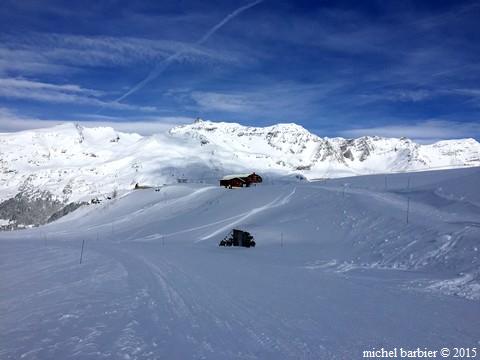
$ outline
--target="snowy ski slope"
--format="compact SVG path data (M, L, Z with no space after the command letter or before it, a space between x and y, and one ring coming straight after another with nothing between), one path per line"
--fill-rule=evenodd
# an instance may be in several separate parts
M383 347L428 348L435 350L451 346L478 347L480 303L480 191L480 168L421 173L367 176L312 182L265 184L251 188L230 190L210 185L184 184L134 191L111 201L84 207L48 225L38 228L0 233L0 359L360 359L364 350ZM253 249L217 247L218 242L234 227L249 230L255 237L258 246ZM79 261L83 239L85 243L82 265Z

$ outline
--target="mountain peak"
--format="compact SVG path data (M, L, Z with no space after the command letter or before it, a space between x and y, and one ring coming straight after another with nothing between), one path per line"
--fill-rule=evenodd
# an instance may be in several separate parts
M76 199L106 194L116 189L130 189L134 183L153 185L176 182L178 178L187 178L191 181L214 183L225 174L253 171L272 176L299 173L308 178L340 177L367 174L422 170L480 165L480 144L472 139L443 141L429 145L420 145L408 139L401 139L366 136L356 139L332 138L321 138L296 123L284 123L263 127L246 126L237 123L215 122L199 118L193 123L172 128L167 136L143 137L139 135L119 132L110 127L90 127L71 124L63 124L47 129L33 130L11 134L0 134L0 174L0 200L14 196L25 182L42 190L47 190L58 196L63 196L64 189L72 189L70 197Z

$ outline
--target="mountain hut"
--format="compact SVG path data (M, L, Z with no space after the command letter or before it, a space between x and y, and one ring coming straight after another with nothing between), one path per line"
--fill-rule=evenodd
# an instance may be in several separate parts
M225 188L242 187L249 187L253 183L261 183L263 178L254 172L250 174L237 174L227 175L223 177L220 181L220 186L224 186Z

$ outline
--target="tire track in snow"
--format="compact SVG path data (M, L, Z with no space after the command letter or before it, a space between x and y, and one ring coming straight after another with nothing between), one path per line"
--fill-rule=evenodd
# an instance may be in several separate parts
M142 256L142 260L158 278L165 291L174 294L175 303L185 310L182 314L182 319L187 322L187 326L191 339L200 350L196 350L199 357L205 356L205 348L214 350L215 354L224 352L222 358L236 358L240 356L232 350L232 340L239 336L239 331L244 332L248 339L256 344L262 351L271 355L276 354L275 359L280 354L289 358L296 358L300 350L297 343L292 342L290 325L283 322L281 314L273 313L261 306L264 319L259 320L258 313L254 310L260 308L257 304L240 297L229 294L216 284L187 272L176 264L171 263L165 259L152 263ZM273 333L271 327L272 322L278 324ZM230 336L225 336L226 331Z
M143 239L145 240L154 240L167 237L171 237L172 236L190 232L197 230L200 230L206 228L223 223L230 220L236 219L244 215L245 213L226 218L218 221L217 221L203 225L186 229L171 233L165 234L156 234L152 238L152 235L151 235L147 237ZM135 241L139 241L138 239Z
M252 216L266 210L285 205L289 202L296 191L296 186L290 193L285 196L280 196L275 199L269 203L257 208L255 208L242 214L240 214L238 219L218 229L212 233L207 235L196 241L197 242L207 240L225 231L242 222Z
M192 347L188 340L193 336L191 329L197 327L191 308L187 300L176 290L185 284L176 284L168 279L171 275L169 269L164 269L147 260L144 254L138 254L132 251L118 250L102 246L96 249L118 262L127 271L127 283L129 290L122 302L121 306L125 314L122 324L117 324L118 331L114 345L114 353L124 356L126 354L132 358L138 359L165 358L172 358L177 354L182 354L179 350L167 344L183 344L186 350Z
M195 242L203 241L208 239L224 231L230 227L235 225L250 217L251 216L263 211L280 206L286 205L289 202L296 191L296 186L290 193L285 196L280 196L276 198L272 201L262 206L243 213L206 224L170 233L166 234L153 234L141 239L135 239L135 241L150 241L182 234L204 229L230 221L232 221L215 232L203 237Z
M108 232L112 225L117 226L127 223L131 222L134 217L138 218L143 217L145 213L150 212L154 209L170 208L174 205L181 203L189 203L196 197L217 188L213 186L209 186L207 187L201 188L193 192L176 198L166 199L167 200L158 199L158 201L151 202L147 204L142 208L133 212L129 212L116 217L116 219L112 220L107 223L103 223L92 225L86 228L86 231L103 231ZM64 234L68 234L67 230Z
M291 330L288 325L283 323L281 314L272 313L262 307L263 320L258 318L257 305L243 298L226 293L221 287L190 272L176 264L154 254L117 250L106 247L98 250L107 253L124 267L128 274L129 295L122 302L126 316L116 336L113 352L118 355L126 354L132 358L145 359L160 355L172 356L182 349L187 357L204 358L216 354L222 354L217 358L258 358L258 354L268 354L272 358L280 356L293 359L300 349L291 339ZM239 354L242 344L235 340L241 332L245 334L244 341L250 343L250 352ZM278 324L274 332L271 328L272 322ZM174 349L167 345L171 343L176 344Z

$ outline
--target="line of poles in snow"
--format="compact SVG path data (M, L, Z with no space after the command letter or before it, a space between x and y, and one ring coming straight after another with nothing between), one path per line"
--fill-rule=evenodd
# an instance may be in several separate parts
M410 195L408 193L407 195L406 218L406 223L409 224L410 199ZM85 247L85 239L83 239L81 248L80 257L79 263L82 264L83 260L83 256ZM283 232L281 232L280 237L280 247L284 248L284 239ZM346 189L350 184L343 184L342 197L345 198ZM410 189L411 180L410 176L407 179L407 190L409 193ZM385 191L388 187L387 175L385 175L384 179ZM114 225L112 222L111 227L111 234L113 238L114 232ZM163 236L161 238L162 247L165 246L165 240ZM44 233L44 243L47 247L47 238ZM96 238L98 242L99 236L98 231ZM326 183L327 181L325 178L324 182Z
M82 242L80 254L79 264L83 264L82 263L84 259L84 256L86 241L87 240L83 239ZM159 238L161 238L161 243L162 247L165 247L165 238L163 235ZM114 229L113 222L111 227L111 231L112 239L114 234ZM97 230L96 237L96 241L98 242L100 237L98 232ZM47 245L47 238L45 234L44 235L44 241L46 247ZM283 238L283 233L282 236Z
M406 188L407 192L406 216L405 218L406 220L406 224L409 224L410 200L410 189L411 179L410 174L407 179L407 184ZM342 198L345 198L346 189L351 185L347 183L344 183L342 187ZM385 173L384 178L384 190L387 191L388 189L388 183L387 176ZM327 183L327 179L322 180L325 184Z

